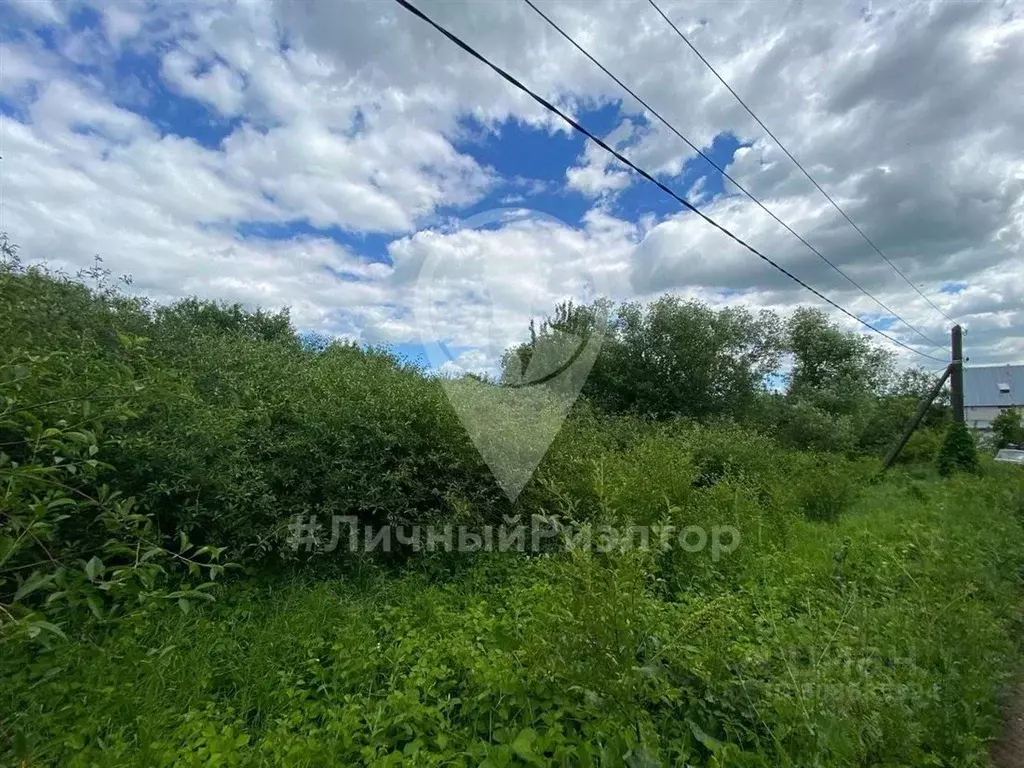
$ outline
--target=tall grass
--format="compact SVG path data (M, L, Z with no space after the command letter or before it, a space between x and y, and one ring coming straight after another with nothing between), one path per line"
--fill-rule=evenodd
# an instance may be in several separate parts
M11 757L61 765L372 765L589 764L612 765L985 765L987 742L998 726L997 693L1015 667L1023 545L1020 480L1004 475L927 484L903 477L870 488L835 522L812 522L793 511L784 534L769 515L747 530L733 561L712 562L708 552L665 563L657 553L576 553L541 558L483 554L440 581L418 565L398 574L368 563L339 578L236 582L222 588L218 603L183 616L160 611L137 614L85 643L7 653L3 662L4 690L0 706Z
M460 425L439 383L380 350L300 343L285 317L193 302L161 308L34 271L0 270L0 395L0 475L6 488L0 515L0 606L32 631L0 635L0 763L35 766L386 765L744 766L981 765L998 724L997 695L1019 660L1021 576L1024 565L1024 477L984 461L979 473L945 479L917 470L877 480L878 461L834 452L789 451L773 438L739 425L611 416L579 402L515 505L507 500ZM729 527L739 545L726 554L675 547L605 551L549 545L543 553L348 555L302 559L283 544L293 514L352 515L370 524L499 523L508 514L544 516L561 524ZM194 561L216 544L245 569ZM217 582L186 589L180 582L200 568Z

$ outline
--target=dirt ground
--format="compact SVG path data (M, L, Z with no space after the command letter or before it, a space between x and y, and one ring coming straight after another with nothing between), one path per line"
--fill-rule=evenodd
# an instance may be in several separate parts
M1004 731L1002 737L993 747L991 754L991 762L992 768L1024 768L1024 684L1020 684L1009 702L1004 723Z

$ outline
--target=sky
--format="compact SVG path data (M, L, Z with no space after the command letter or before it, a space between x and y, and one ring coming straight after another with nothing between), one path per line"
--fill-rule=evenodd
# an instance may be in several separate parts
M821 306L848 330L866 330L779 273L610 157L395 3L383 0L148 3L9 0L0 7L0 188L0 227L20 248L21 258L74 273L100 256L114 275L131 275L131 291L165 302L192 295L273 309L289 307L296 328L392 348L434 367L493 372L503 347L525 337L528 322L567 298L648 301L664 294L786 313L801 305ZM660 6L839 205L917 288L967 330L965 345L972 364L1024 363L1024 4L1001 2L664 2ZM519 0L417 0L423 10L715 219L841 306L935 360L892 346L902 362L937 369L948 355L949 322L865 242L645 0L536 0L541 9L776 215L920 334L867 297L745 196ZM438 345L448 356L439 365L428 351Z

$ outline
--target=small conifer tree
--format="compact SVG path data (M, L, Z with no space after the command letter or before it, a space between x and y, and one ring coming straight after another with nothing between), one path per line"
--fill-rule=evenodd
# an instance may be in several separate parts
M948 428L938 456L938 468L942 476L949 476L959 471L970 472L976 471L978 467L978 461L976 448L974 440L966 424L961 422L954 422Z

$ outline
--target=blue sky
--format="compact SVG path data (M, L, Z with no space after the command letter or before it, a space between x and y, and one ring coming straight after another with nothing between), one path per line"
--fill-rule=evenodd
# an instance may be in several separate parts
M333 5L197 0L187 6L122 0L12 0L0 9L5 31L0 98L4 141L2 225L27 256L74 271L100 253L113 272L133 275L135 289L163 302L190 295L290 309L300 329L392 346L419 360L425 332L416 311L417 276L426 264L443 263L456 277L444 299L451 322L433 336L469 359L486 339L512 342L525 331L530 308L574 296L586 275L597 275L614 299L645 301L667 292L722 306L739 303L783 313L817 301L644 181L633 177L475 62L390 4L359 0ZM1019 229L1024 128L1003 105L1024 84L1014 43L1024 36L1016 19L986 8L895 4L866 17L850 8L781 11L753 2L696 10L680 0L667 6L763 117L908 276L942 306L973 323L972 337L998 359L1024 351L1019 332L1024 282L1012 245ZM931 336L945 337L944 321L877 257L663 24L644 10L625 20L610 0L587 5L547 0L545 10L708 154L853 277ZM722 178L680 140L626 101L618 87L549 30L524 5L424 1L439 20L773 259L863 318L911 343L921 340L833 272L742 196L726 194ZM480 215L511 206L549 217L476 225ZM490 279L492 306L480 306L475 280ZM992 41L985 57L972 57L980 41Z
M566 170L577 163L587 140L579 134L534 126L514 118L486 125L469 116L460 119L461 135L453 143L457 150L475 159L482 166L493 170L501 180L488 194L470 206L439 207L425 225L450 218L467 218L487 209L525 204L577 227L593 204L593 198L565 186ZM138 114L162 134L185 138L214 151L244 122L260 127L260 115L225 117L209 104L174 91L161 75L160 48L142 51L121 47L114 57L94 62L63 62L79 78L99 80L115 105ZM370 261L388 262L387 245L392 238L338 227L316 227L303 218L286 221L240 221L235 229L242 238L289 240L299 236L327 237ZM84 6L70 6L66 26L59 30L16 14L11 8L0 9L0 18L10 22L14 40L39 46L58 57L68 37L103 35L102 17L95 9ZM680 205L649 184L639 182L607 200L609 211L627 220L650 214L658 219L679 213ZM700 157L690 157L681 174L662 178L683 194L700 184L705 203L725 193L722 176ZM599 136L606 136L629 117L646 127L650 124L645 116L624 113L621 101L578 111L574 117ZM702 150L720 166L727 167L742 142L725 130ZM24 119L29 93L17 98L2 94L0 104L6 114ZM619 146L629 155L629 143ZM202 66L194 74L203 76Z

